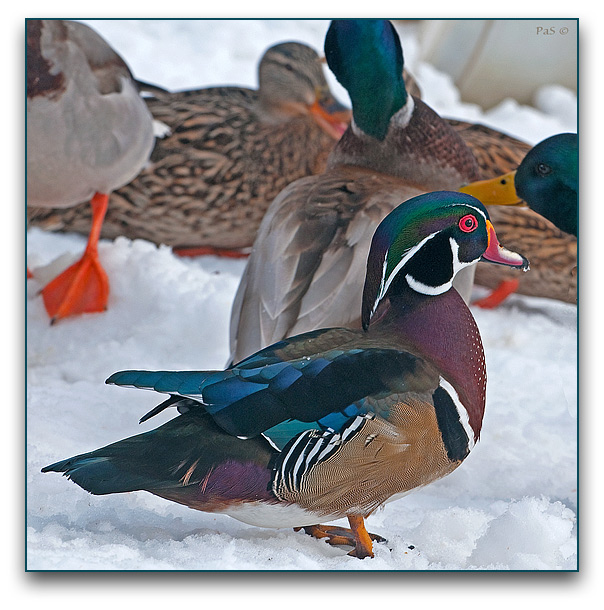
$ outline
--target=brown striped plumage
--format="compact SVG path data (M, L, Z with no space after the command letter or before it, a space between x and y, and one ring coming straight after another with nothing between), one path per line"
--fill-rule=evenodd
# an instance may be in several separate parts
M122 235L180 247L244 248L252 245L260 221L269 203L289 183L301 177L321 172L336 140L333 132L328 134L314 119L310 108L315 101L334 102L325 79L321 62L315 51L300 43L284 43L268 49L259 66L260 88L256 90L233 87L218 87L173 93L154 91L154 97L146 100L153 117L169 127L169 135L158 140L149 164L134 181L112 194L102 233L102 237L111 238ZM28 210L29 223L51 230L87 232L90 225L89 209L83 206L63 212ZM348 118L348 112L336 105L338 115Z
M519 279L518 293L532 296L545 297L576 304L577 296L577 240L574 236L561 231L552 223L527 207L489 206L489 212L502 243L508 247L525 255L530 260L530 271L525 274L514 273L505 268L481 263L476 267L475 283L494 290L504 279ZM449 120L454 129L458 132L475 155L484 179L492 178L516 169L526 154L531 149L530 145L483 125Z
M363 516L368 516L395 495L403 495L443 477L453 471L461 464L461 460L452 461L448 458L438 425L433 404L424 400L407 396L404 401L393 406L388 420L381 418L367 419L361 431L348 442L343 444L333 458L316 464L306 472L301 488L291 489L284 485L275 491L283 500L294 503L310 511L327 515L340 513L348 506L352 505L362 509Z
M504 133L481 124L464 122L452 119L446 120L460 135L474 154L484 179L492 178L503 173L516 169L523 159L527 152L531 149L530 145Z

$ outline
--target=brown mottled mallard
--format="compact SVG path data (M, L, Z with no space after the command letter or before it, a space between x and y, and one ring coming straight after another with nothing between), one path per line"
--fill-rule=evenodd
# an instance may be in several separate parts
M269 203L288 184L296 179L323 171L328 154L347 126L351 113L334 98L326 81L321 60L313 49L298 42L285 42L269 48L261 59L258 70L259 90L225 86L177 92L155 91L146 101L153 118L167 126L169 134L157 142L149 163L136 179L112 195L102 232L103 237L112 238L121 235L131 238L141 238L182 248L241 249L252 245L259 224ZM54 230L84 232L90 223L88 209L82 207L57 214L30 214L31 224Z
M512 292L576 303L577 297L577 177L578 167L576 134L560 134L547 139L533 147L512 137L485 126L450 121L477 157L485 182L481 184L473 184L470 192L486 203L498 201L496 196L492 201L487 191L500 188L503 181L517 192L516 198L530 207L490 206L490 213L504 242L512 248L523 252L531 260L531 273L519 275L491 265L478 265L474 282L495 291L475 304L484 307L496 307Z
M523 159L527 152L531 149L531 145L499 131L479 123L472 123L451 119L446 119L472 151L477 160L483 179L490 179L516 169Z
M319 328L333 326L360 327L360 290L365 262L375 227L397 205L423 192L439 190L454 190L482 177L475 158L458 133L421 100L408 95L402 76L403 58L399 37L389 21L362 19L358 20L333 20L325 41L325 53L329 66L351 97L353 109L353 122L331 153L326 171L322 175L303 178L289 185L271 204L262 222L235 299L231 319L231 353L233 362L286 337ZM447 263L461 270L456 279L456 287L468 301L474 265L458 258ZM437 263L429 257L431 248L422 243L424 255L416 260L429 266Z
M97 245L110 193L133 179L147 161L154 143L152 117L140 96L129 69L120 56L92 29L78 22L54 20L27 20L27 192L28 214L33 206L52 216L56 208L70 209L82 202L87 215L81 232L89 234L87 247L81 259L45 286L42 291L45 306L53 321L69 315L103 311L106 307L109 289L107 276L98 259Z

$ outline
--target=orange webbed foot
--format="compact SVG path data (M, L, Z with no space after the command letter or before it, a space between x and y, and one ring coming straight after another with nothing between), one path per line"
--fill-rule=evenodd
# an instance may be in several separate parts
M42 291L45 306L52 323L64 317L86 313L97 313L106 310L109 291L109 283L107 275L100 263L97 248L103 221L108 203L108 195L103 193L96 193L90 202L92 209L92 224L87 246L81 259L69 267L47 285Z
M474 302L473 305L486 309L492 309L498 306L510 295L514 293L518 289L519 283L519 279L512 279L510 280L503 280L496 289L495 289L487 296Z
M51 319L51 323L63 318L73 315L102 312L106 309L109 292L109 283L107 275L101 265L97 254L86 251L81 259L69 267L47 285L42 291L45 307Z
M366 557L374 557L372 549L373 545L372 541L379 542L386 542L386 539L376 534L369 533L365 528L363 518L354 516L348 518L352 529L335 526L315 525L298 528L294 528L295 531L302 529L308 534L318 539L326 539L327 543L333 546L340 546L345 545L352 546L355 548L347 554L362 559Z

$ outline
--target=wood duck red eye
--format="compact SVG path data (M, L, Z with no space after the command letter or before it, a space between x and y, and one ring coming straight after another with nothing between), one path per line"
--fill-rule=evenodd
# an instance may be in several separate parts
M478 222L475 216L471 214L467 214L461 218L458 224L459 228L464 232L468 233L473 231L478 227Z

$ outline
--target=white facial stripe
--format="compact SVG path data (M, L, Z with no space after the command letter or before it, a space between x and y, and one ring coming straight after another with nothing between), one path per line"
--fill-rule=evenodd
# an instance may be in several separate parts
M468 438L468 450L472 450L475 445L475 434L470 424L468 412L462 403L456 391L450 383L441 376L438 384L449 394L457 410L459 416L459 420L464 429Z
M409 274L406 274L405 278L409 286L418 293L433 296L437 295L442 294L451 288L453 282L451 281L439 286L430 286L422 283Z
M481 210L473 206L466 203L453 203L448 206L449 207L469 207L482 216L486 222L487 218L486 214Z
M385 254L382 269L382 273L379 292L377 297L374 303L371 311L370 316L371 317L373 316L384 293L384 284L385 278L388 259L388 254L389 250L387 250Z
M477 263L480 259L480 256L470 261L466 262L461 262L458 257L459 245L454 238L450 237L450 241L453 259L453 274L456 274L462 269Z
M393 280L401 269L418 250L422 248L424 244L439 233L436 232L429 235L416 245L408 250L387 278L385 278L389 249L386 253L384 261L380 291L372 309L372 314L374 313L379 303L383 298L387 292Z
M408 273L405 277L406 281L411 288L417 292L432 296L442 294L451 288L452 286L453 279L459 271L478 262L479 258L468 262L460 262L458 255L459 246L454 238L450 238L450 242L452 255L453 274L450 280L439 286L429 286L419 281Z
M410 248L386 279L386 273L389 249L385 255L382 271L382 275L379 292L371 311L371 317L374 314L380 302L384 297L388 290L393 280L400 270L419 249L428 241L438 234L438 231L429 235L414 247ZM406 275L405 278L410 287L420 293L428 295L437 295L446 292L452 285L452 280L440 286L435 287L424 284L410 275ZM477 263L480 258L467 262L461 262L458 257L459 245L453 238L450 238L453 266L453 277L462 269ZM487 218L485 214L479 209L467 204L457 204L453 203L448 207L469 207L482 216L486 223Z

